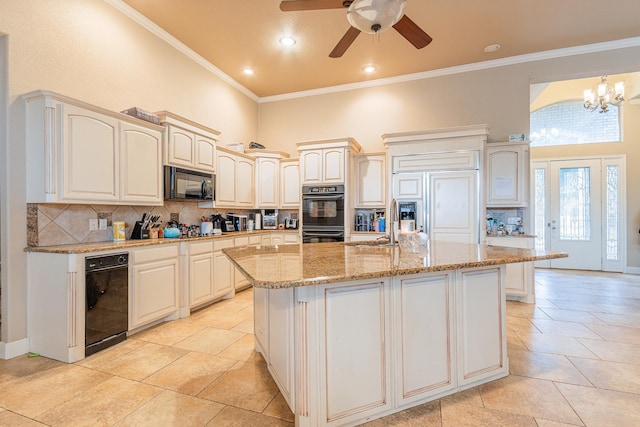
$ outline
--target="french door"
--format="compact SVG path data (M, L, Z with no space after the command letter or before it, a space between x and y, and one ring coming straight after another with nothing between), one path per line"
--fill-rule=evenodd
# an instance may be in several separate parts
M536 234L536 248L555 252L559 251L568 253L570 257L535 263L540 267L593 270L622 271L622 242L624 209L623 174L622 159L609 159L592 158L586 159L532 161L532 170L534 190L534 234Z

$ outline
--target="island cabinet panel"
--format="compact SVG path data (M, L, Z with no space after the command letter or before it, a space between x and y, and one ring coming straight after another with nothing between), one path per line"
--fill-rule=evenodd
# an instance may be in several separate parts
M382 281L337 285L324 289L324 303L319 314L321 318L319 326L320 334L320 389L327 393L320 393L322 425L341 425L391 407L389 372L390 366L389 342L388 293L388 285Z
M133 265L129 289L130 293L129 328L131 330L163 318L177 318L179 307L179 272L178 249L177 245L170 245L132 251Z
M396 290L399 294L396 324L400 328L394 336L398 353L396 357L398 377L397 392L398 403L402 405L453 389L457 384L454 366L455 347L454 338L454 314L453 279L451 274L437 274L401 279Z
M265 337L268 342L269 355L267 363L268 368L279 388L285 400L291 406L294 383L294 359L289 355L293 354L294 338L293 334L294 332L293 312L290 308L294 305L294 292L292 288L276 289L270 291L268 296L270 306L267 319L269 326L269 330L274 332Z
M460 271L456 289L459 310L457 327L459 368L458 372L460 385L472 385L503 371L508 374L508 361L506 353L505 300L504 267L491 268Z
M268 330L267 326L268 322L267 316L269 312L268 306L269 302L269 293L270 291L265 288L253 288L254 300L254 324L255 346L256 351L261 353L267 364L269 363L269 356L267 344L268 342Z

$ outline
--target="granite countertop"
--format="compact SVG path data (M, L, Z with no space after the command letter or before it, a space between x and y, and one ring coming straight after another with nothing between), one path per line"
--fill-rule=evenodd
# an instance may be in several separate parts
M256 235L275 232L290 233L296 233L300 230L294 229L289 229L281 230L278 229L274 230L261 230L234 232L230 232L214 236L203 236L187 238L171 238L149 239L138 240L136 239L129 239L122 242L106 241L100 242L45 246L32 246L24 248L26 252L54 253L61 254L86 253L114 250L125 250L138 247L196 241Z
M419 273L496 265L567 257L567 253L547 253L529 249L512 248L473 244L430 241L428 246L420 246L416 253L404 251L397 246L392 247L376 245L371 242L331 243L311 243L294 245L229 248L222 250L255 287L270 288L281 288L325 284L339 282Z

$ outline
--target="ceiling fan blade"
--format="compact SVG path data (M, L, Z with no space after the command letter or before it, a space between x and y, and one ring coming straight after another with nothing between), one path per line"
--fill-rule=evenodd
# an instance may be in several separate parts
M280 11L300 11L309 10L332 9L339 9L344 8L344 0L289 0L285 1L281 1L280 6Z
M405 39L406 39L413 45L418 49L420 49L428 45L432 40L432 38L410 19L405 15L393 26Z
M354 27L350 27L341 39L337 44L329 55L329 57L334 58L338 58L342 56L351 45L360 33L361 31Z

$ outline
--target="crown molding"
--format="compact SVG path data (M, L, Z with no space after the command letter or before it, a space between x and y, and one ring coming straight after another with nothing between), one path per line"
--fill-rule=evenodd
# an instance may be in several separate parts
M265 103L326 94L373 87L425 79L443 76L487 69L543 60L598 52L640 46L640 37L612 41L533 53L480 62L416 73L355 83L334 86L265 97L259 97L258 103Z

